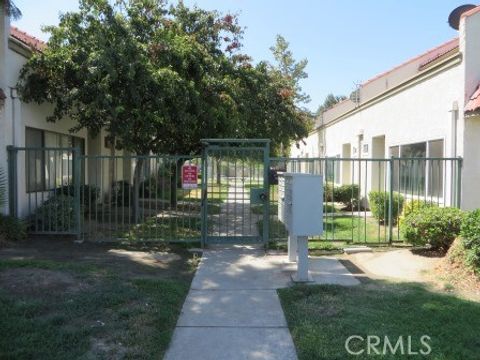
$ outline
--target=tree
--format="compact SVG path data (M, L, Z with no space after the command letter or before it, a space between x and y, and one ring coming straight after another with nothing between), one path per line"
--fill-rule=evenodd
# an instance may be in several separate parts
M54 110L48 121L59 121L68 116L78 124L71 131L87 128L93 136L104 128L120 147L138 155L157 154L195 154L201 149L200 139L211 137L245 137L250 135L270 137L277 143L304 137L307 125L290 105L292 98L283 96L279 81L265 81L265 76L271 76L264 69L251 66L248 57L240 54L242 31L235 16L195 8L189 9L182 2L170 7L158 0L120 0L111 5L108 0L80 0L80 11L62 14L59 25L45 28L52 35L44 52L35 54L22 69L18 88L23 100L41 103L47 101L53 104ZM143 163L141 157L136 163L134 174L134 207L138 205L138 193ZM271 136L265 131L283 125L287 130L277 131ZM259 103L257 98L260 93L270 97ZM172 191L172 205L176 202L176 193ZM257 78L268 88L259 88ZM172 171L176 170L179 164L172 164ZM257 118L248 118L247 114L255 114Z
M300 81L309 77L305 70L305 69L308 64L308 59L303 59L297 62L294 58L292 52L289 48L289 44L283 36L277 34L275 45L270 48L273 54L276 64L274 70L278 71L283 79L286 79L290 87L294 92L294 99L297 104L301 104L310 102L310 97L301 89Z
M344 100L348 98L347 97L343 95L336 96L332 94L328 94L324 101L322 105L320 105L316 113L317 117L318 116L325 111L329 109L339 102Z
M0 0L0 5L3 6L4 11L7 16L14 20L18 20L22 15L22 13L12 0Z

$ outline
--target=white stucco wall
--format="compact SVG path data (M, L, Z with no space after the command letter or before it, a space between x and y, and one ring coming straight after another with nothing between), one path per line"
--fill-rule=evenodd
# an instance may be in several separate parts
M385 148L382 157L390 157L389 147L399 145L403 145L440 139L444 140L444 156L450 158L453 145L452 130L452 109L454 102L459 103L460 113L463 113L463 87L462 66L457 64L450 68L414 84L395 94L369 106L364 106L344 119L328 124L325 129L325 157L345 157L344 150L348 148L347 144L351 144L351 158L372 158L373 138L385 136ZM374 177L373 186L377 190L384 189L385 183L378 180L379 166L365 165L359 170L356 162L357 169L354 173L354 181L361 184L363 196L372 189L372 179ZM292 148L292 157L304 157L306 153L310 153L316 145L318 149L318 131L305 139L306 144L299 149ZM339 184L352 182L350 169L343 167L341 173L350 178L344 180L342 176L336 180ZM454 197L450 192L450 179L446 179L445 189L447 202ZM376 142L374 157L378 157L382 152ZM363 140L359 148L359 134L363 134ZM463 147L456 146L459 150L458 155L462 156ZM368 145L368 152L364 152L363 145Z

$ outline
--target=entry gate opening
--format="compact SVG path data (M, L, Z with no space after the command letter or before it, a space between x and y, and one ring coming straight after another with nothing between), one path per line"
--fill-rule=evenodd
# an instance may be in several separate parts
M202 244L227 243L264 243L268 241L269 233L269 162L270 140L264 139L206 139L201 141L204 146L202 170Z

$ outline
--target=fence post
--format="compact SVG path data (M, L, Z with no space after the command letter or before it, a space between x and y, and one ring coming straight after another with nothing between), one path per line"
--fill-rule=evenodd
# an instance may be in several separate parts
M388 240L391 245L393 238L393 190L394 168L394 157L392 156L389 160L389 166L390 170L389 171L389 193L388 214Z
M263 233L263 240L264 244L267 244L269 240L269 234L270 212L270 187L269 180L270 158L270 144L268 141L264 146L264 186L266 197L264 202L264 206Z
M457 177L456 186L456 206L461 209L461 198L462 178L462 171L463 159L462 157L458 157L457 168L457 172L456 179Z
M208 152L207 147L204 143L204 147L202 152L201 169L201 247L204 248L207 239L208 221L208 205L207 200L208 202L207 195L208 197L207 190L208 192L207 183L207 168L208 164L207 160Z
M75 226L76 240L80 240L81 236L81 216L80 212L81 206L80 207L81 197L80 193L81 175L81 167L80 148L76 147L73 150L73 175L74 197L74 208Z
M18 217L18 208L17 204L18 198L17 189L18 191L17 182L18 175L17 172L17 158L18 150L13 145L7 146L8 158L8 174L7 174L9 194L8 202L9 206L9 213L11 216Z

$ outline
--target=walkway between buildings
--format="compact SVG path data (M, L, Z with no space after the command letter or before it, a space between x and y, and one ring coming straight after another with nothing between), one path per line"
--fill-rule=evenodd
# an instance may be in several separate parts
M295 266L285 263L286 257L266 255L260 248L241 246L233 246L228 248L218 248L205 251L186 300L169 348L165 358L169 360L216 360L223 359L234 360L247 359L278 360L297 359L296 351L275 289L290 286L290 276ZM322 258L311 267L314 279L326 282L353 286L359 282L335 259Z

